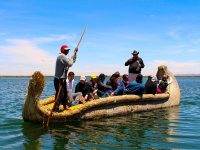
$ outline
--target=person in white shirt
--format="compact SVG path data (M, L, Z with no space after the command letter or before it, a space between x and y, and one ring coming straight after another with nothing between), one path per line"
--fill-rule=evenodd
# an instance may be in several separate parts
M74 79L75 75L74 72L69 72L68 74L68 78L66 80L66 84L67 94L69 99L69 103L70 102L72 106L75 105L79 104L80 99L82 102L82 93L80 92L75 93L74 90L75 92L75 87L76 83Z
M74 72L70 71L68 74L68 78L67 76L66 82L67 90L71 90L69 91L74 92L75 88L75 84L77 84L74 79L75 75Z

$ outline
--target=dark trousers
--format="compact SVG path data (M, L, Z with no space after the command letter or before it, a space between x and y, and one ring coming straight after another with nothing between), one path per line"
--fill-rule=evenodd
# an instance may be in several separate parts
M67 102L67 92L66 85L66 81L67 80L63 79L54 78L54 87L56 91L55 98L56 99L58 95L58 92L61 85L62 87L62 88L58 98L55 106L55 110L58 110L59 109L59 105L62 103L63 106L66 106Z

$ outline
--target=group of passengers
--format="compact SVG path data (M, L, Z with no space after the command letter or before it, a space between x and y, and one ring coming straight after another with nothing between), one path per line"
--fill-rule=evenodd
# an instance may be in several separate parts
M85 103L85 102L100 98L104 98L110 96L114 96L128 94L142 95L143 94L156 94L165 93L167 89L169 82L167 79L167 76L164 75L162 79L158 80L154 77L150 75L147 80L145 84L143 82L143 75L139 73L136 77L136 80L129 82L128 74L124 74L121 80L120 74L119 72L115 72L105 83L105 80L107 76L105 74L101 73L98 77L94 75L90 76L90 80L86 82L86 78L85 76L81 76L79 82L75 85L74 77L74 73L69 71L68 75L67 84L67 89L68 97L70 101L72 106L81 103Z
M143 75L141 74L141 70L144 66L143 60L138 56L139 52L138 53L135 49L132 54L133 56L125 62L125 66L129 66L129 74L124 74L121 79L120 73L116 72L105 82L107 76L103 73L99 74L99 76L91 75L89 81L86 81L86 76L81 76L79 82L76 84L74 79L75 75L74 72L69 72L66 79L66 73L71 66L72 66L76 59L76 54L75 52L71 59L67 58L66 56L69 52L70 48L66 45L61 46L61 54L57 57L54 84L56 91L55 97L57 97L59 84L65 87L62 89L57 101L54 111L60 110L58 109L61 102L66 110L66 106L72 106L99 98L104 98L110 96L114 96L126 94L136 94L134 95L151 94L162 93L166 92L167 87L169 83L166 75L161 80L156 78L152 76L148 76L148 78L145 84L143 82ZM74 49L77 53L78 48ZM65 77L63 77L63 73L64 75Z

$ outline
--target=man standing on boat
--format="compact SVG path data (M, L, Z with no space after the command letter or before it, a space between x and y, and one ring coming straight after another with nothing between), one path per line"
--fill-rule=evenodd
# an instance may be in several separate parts
M144 64L142 58L141 58L138 56L139 52L138 53L135 49L132 54L134 56L125 62L125 66L129 66L129 76L128 74L129 78L129 82L135 81L137 76L137 75L141 73L141 68L144 68Z
M71 58L71 59L66 57L69 52L70 48L66 45L62 45L60 49L61 53L58 56L56 62L55 72L54 83L55 91L56 89L55 100L57 97L57 95L59 96L56 102L56 104L54 110L54 111L58 111L60 103L62 103L64 109L67 109L66 104L67 106L67 100L66 102L67 97L66 80L67 72L69 68L70 67L72 66L76 59L76 52L78 51L78 47L75 48L74 54ZM58 95L58 92L60 87L62 87L61 90L60 94Z

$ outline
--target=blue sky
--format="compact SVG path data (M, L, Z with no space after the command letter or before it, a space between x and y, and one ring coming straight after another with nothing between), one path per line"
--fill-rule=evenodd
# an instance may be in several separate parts
M77 75L83 75L98 74L103 72L109 75L116 71L120 71L121 74L127 73L128 68L124 66L125 61L131 57L131 52L135 49L140 52L139 56L144 60L145 67L142 71L143 75L155 74L158 65L162 64L167 65L170 70L176 74L200 74L200 1L196 0L103 0L99 1L89 0L75 0L71 1L63 0L9 0L5 1L1 0L0 6L0 75L31 75L34 71L38 70L47 75L54 75L56 57L59 53L60 46L63 44L69 45L71 49L69 56L71 57L73 50L79 39L86 24L88 29L79 48L77 60L71 69Z

